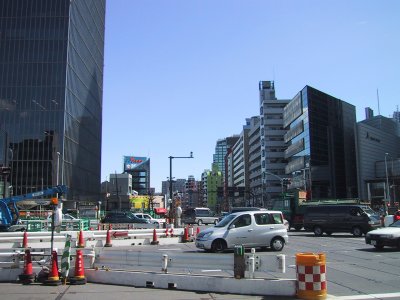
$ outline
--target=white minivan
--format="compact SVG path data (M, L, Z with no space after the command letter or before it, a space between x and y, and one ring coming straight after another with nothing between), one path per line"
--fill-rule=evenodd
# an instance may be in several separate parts
M222 252L227 249L233 249L235 245L242 245L246 248L251 248L260 247L265 248L269 247L274 251L281 251L288 240L288 236L283 217L282 212L278 211L246 211L230 214L223 218L218 224L199 233L196 238L196 247L207 251L218 252Z

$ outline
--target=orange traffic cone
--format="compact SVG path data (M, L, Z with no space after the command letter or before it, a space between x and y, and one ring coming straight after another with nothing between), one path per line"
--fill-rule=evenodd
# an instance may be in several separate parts
M85 247L84 243L83 232L84 231L80 230L79 235L78 241L77 248L83 248Z
M173 232L173 228L171 226L170 231L170 235L172 238L174 233Z
M185 243L189 241L188 232L187 228L185 226L184 231L182 238L182 242Z
M84 266L83 255L82 250L77 250L76 253L75 269L75 273L74 277L69 278L70 284L73 285L82 285L87 283L87 280L84 274Z
M43 284L45 285L49 285L56 286L61 284L61 282L59 276L58 268L57 253L56 251L52 251L52 261L51 270L48 276L47 280L45 280Z
M165 233L166 237L168 237L169 232L168 228L166 228Z
M159 243L158 239L157 241L157 235L155 227L153 230L153 241L152 239L151 245L158 245Z
M200 232L200 227L197 227L196 232L196 238L197 236Z
M31 254L29 249L26 249L25 252L24 268L23 272L24 273L19 275L19 279L22 283L23 284L29 284L34 282L36 275L37 274L33 273L32 265Z
M111 239L110 230L107 230L106 240L106 244L103 246L108 247L112 247Z
M27 231L25 231L23 237L22 248L26 248L24 249L28 248L28 242Z

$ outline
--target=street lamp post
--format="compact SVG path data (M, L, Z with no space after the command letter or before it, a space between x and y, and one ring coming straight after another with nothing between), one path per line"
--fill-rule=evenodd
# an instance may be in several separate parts
M190 152L190 156L186 157L179 157L169 156L170 164L170 173L169 180L170 178L169 185L169 196L171 200L170 205L170 217L172 214L173 204L173 200L172 181L172 160L175 158L193 158L193 152Z

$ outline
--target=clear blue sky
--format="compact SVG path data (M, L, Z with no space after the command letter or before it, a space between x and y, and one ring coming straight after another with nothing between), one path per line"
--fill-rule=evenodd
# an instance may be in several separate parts
M111 173L121 173L123 155L145 156L151 158L151 186L161 192L161 182L169 176L169 156L188 156L192 150L195 159L173 159L173 178L185 178L193 174L199 181L202 171L210 168L217 139L240 133L247 118L258 114L258 81L274 79L277 99L292 99L306 84L356 106L358 120L364 119L364 108L369 106L378 114L377 88L379 93L381 115L391 116L400 101L400 1L339 0L331 1L206 0L198 1L107 0L103 112L102 181Z

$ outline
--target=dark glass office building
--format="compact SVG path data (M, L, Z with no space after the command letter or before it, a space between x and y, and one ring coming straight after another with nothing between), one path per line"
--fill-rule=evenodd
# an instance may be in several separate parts
M105 11L105 0L0 0L0 127L1 137L7 136L6 147L0 160L0 165L11 166L11 174L4 181L14 195L20 195L44 189L61 183L69 187L68 200L81 201L97 201L100 194L102 111ZM65 205L71 207L71 201Z
M289 160L284 173L292 175L292 180L288 190L306 190L309 198L317 199L354 198L358 197L357 186L355 135L356 114L354 106L308 86L298 93L284 109L284 127L288 130L284 137L285 142L289 144L284 157Z

